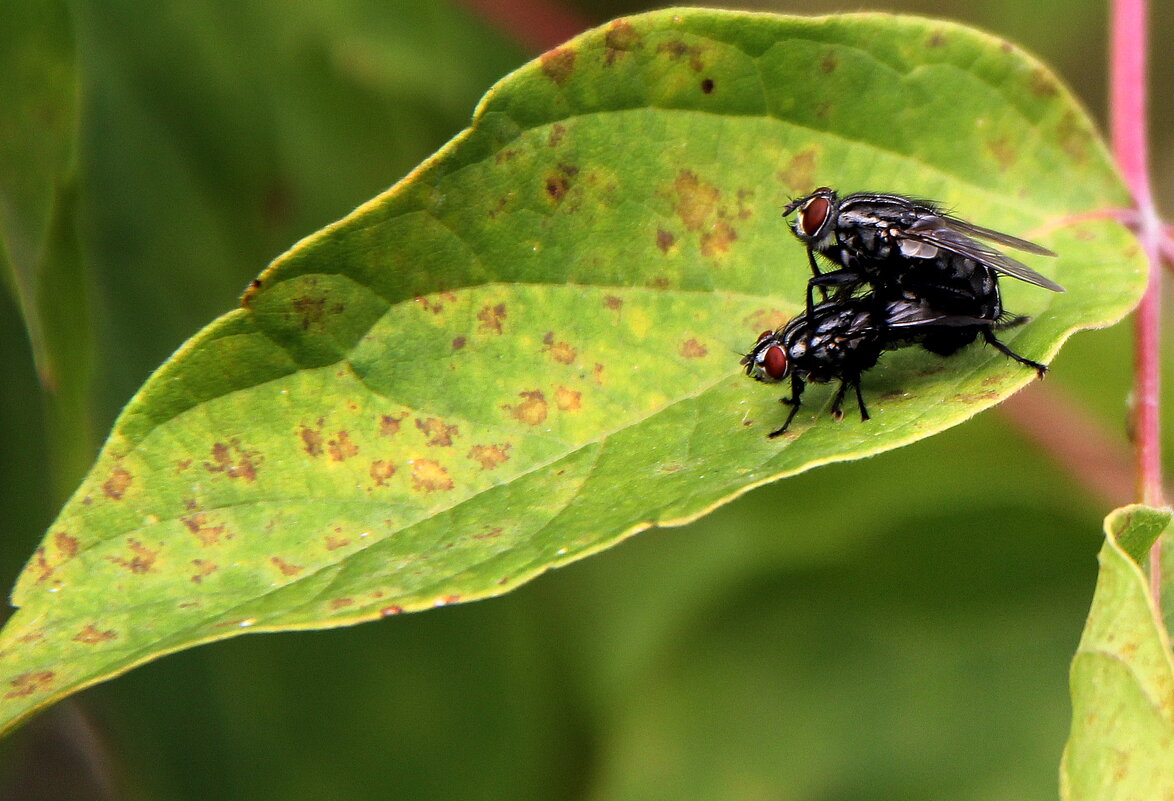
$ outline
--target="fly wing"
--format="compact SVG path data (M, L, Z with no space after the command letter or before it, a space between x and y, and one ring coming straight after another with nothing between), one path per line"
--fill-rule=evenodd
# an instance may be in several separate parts
M1041 275L1023 263L992 248L972 238L971 234L1042 255L1056 255L1050 251L1032 243L984 228L944 215L934 215L917 221L900 232L900 236L937 247L943 250L972 259L995 270L1040 287L1059 292L1065 291L1062 286Z
M1035 243L984 227L947 215L941 215L950 228L963 234L978 237L1026 252L1038 255L1055 257L1057 254Z
M887 303L885 311L885 325L891 329L912 328L928 325L954 327L973 325L990 325L992 321L977 317L947 314L935 309L923 301L903 299Z

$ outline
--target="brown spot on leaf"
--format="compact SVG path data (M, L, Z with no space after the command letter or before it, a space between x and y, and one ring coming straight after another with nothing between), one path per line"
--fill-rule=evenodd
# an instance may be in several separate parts
M603 303L606 308L610 310L617 311L623 306L623 299L613 295L606 295L603 299Z
M212 462L204 462L204 467L208 472L223 473L231 479L243 479L249 483L255 481L260 455L258 451L248 451L242 448L238 439L234 438L227 443L218 442L213 445L211 450Z
M809 148L796 153L790 160L787 166L780 170L777 174L778 180L794 192L807 192L812 186L813 178L817 162L817 155L814 149Z
M59 560L63 562L72 558L78 553L78 540L64 531L59 531L54 534L53 539L54 544L63 559Z
M46 670L25 673L11 680L9 684L13 689L7 692L4 697L10 699L26 697L36 692L45 690L53 681L55 677L55 672Z
M835 71L838 66L838 59L834 52L828 51L820 61L820 70L826 74L829 74Z
M777 330L790 320L791 316L785 314L777 309L769 308L763 308L756 311L744 318L744 327L754 335L766 330Z
M504 149L495 154L494 160L496 164L503 164L513 160L521 151L517 149Z
M459 434L458 425L447 425L439 418L429 418L425 420L417 419L415 425L428 439L427 445L434 447L448 447L452 445L452 437Z
M712 78L706 78L701 81L700 87L703 94L711 94L715 88L715 84Z
M350 539L336 532L336 534L328 534L325 538L325 546L326 550L331 551L348 546L351 542Z
M509 459L508 452L512 446L508 443L500 444L474 445L468 453L466 457L479 463L482 470L494 470Z
M321 418L318 422L318 429L314 429L304 425L300 426L299 433L303 447L306 453L315 458L323 454L323 438L320 429L322 425Z
M929 48L940 48L947 44L948 40L944 32L939 30L940 31L934 31L928 38L926 43Z
M242 295L240 301L241 306L247 309L251 307L253 300L258 293L262 286L262 281L259 279L253 279L248 286Z
M412 472L412 485L414 490L423 492L446 491L452 490L454 485L445 468L435 461L424 459L417 459L413 461Z
M478 540L495 539L503 533L503 528L486 525L481 533L472 535L474 539Z
M34 551L33 566L40 571L35 583L40 583L49 580L53 575L55 571L55 567L49 563L44 547L39 547Z
M97 644L117 638L116 632L112 630L102 631L92 624L87 624L71 639L75 642L91 645Z
M386 486L391 477L393 477L397 471L395 465L386 460L375 460L371 465L369 472L370 477L374 480L376 486Z
M1054 78L1042 67L1037 67L1032 74L1030 82L1030 90L1033 95L1042 99L1050 98L1056 96L1059 92L1059 88L1056 83Z
M304 567L290 563L277 556L270 557L270 562L277 567L280 572L285 576L291 577L296 575L303 571Z
M558 174L551 174L546 178L545 185L545 189L546 193L551 200L555 202L561 201L570 187L568 180L565 176Z
M658 228L657 233L657 247L666 255L675 243L675 238L672 233L662 228Z
M675 180L673 186L676 197L676 212L688 230L699 230L713 212L720 193L716 187L700 180L696 174L688 170L681 170Z
M991 400L996 400L999 396L999 392L992 390L973 393L959 393L954 395L952 399L965 404L971 404Z
M711 230L702 234L700 241L702 255L709 256L727 253L730 249L732 243L738 239L736 230L722 219L716 223Z
M329 606L331 610L336 610L349 607L354 605L354 600L350 598L336 598L331 600Z
M102 485L104 494L109 498L113 500L120 500L132 483L133 478L132 474L123 467L119 466L114 468L110 473L107 479Z
M380 616L384 617L402 614L404 610L401 606L388 606L380 609Z
M128 558L116 557L108 557L108 561L125 568L136 574L145 574L154 570L154 564L162 547L152 550L148 548L140 541L132 538L127 540L130 552Z
M451 343L452 350L456 351L460 350L464 348L467 342L466 338L463 336L458 336L453 339Z
M479 330L498 334L502 334L502 324L507 316L507 307L503 304L498 304L494 306L485 306L478 312L477 317L480 323Z
M200 512L180 519L190 532L198 538L204 547L219 545L221 537L225 535L225 526L209 526L206 514Z
M560 47L543 54L540 58L540 65L545 75L557 85L562 85L573 72L576 54L573 49L566 47Z
M681 345L679 352L682 357L687 358L700 358L705 357L708 353L706 346L694 338L690 338Z
M210 560L200 559L195 559L191 561L197 572L189 578L192 583L200 584L207 577L218 569L218 565Z
M577 355L576 349L568 343L559 341L555 341L553 332L547 332L543 339L544 345L543 350L549 353L554 361L563 364L571 364L575 359Z
M549 199L556 205L562 201L572 187L575 178L579 172L579 168L573 165L559 164L556 172L552 172L547 175L544 182L544 189Z
M548 140L548 146L552 148L557 147L561 142L567 131L566 126L556 123L552 127Z
M328 444L328 449L332 460L338 462L342 462L359 454L359 448L350 438L349 432L345 430L339 430L335 438L330 440Z
M193 460L189 458L190 459L177 460L175 464L175 471L177 475L187 471L193 465Z
M451 292L442 292L437 295L429 297L427 296L419 296L413 299L424 310L435 314L439 314L445 309L445 303L442 301L453 302L457 301L457 296Z
M605 36L605 64L609 66L613 65L617 59L621 58L629 52L642 48L642 37L627 20L617 19L611 23Z
M302 296L293 299L292 307L299 319L299 324L302 330L308 330L312 327L317 327L321 325L326 315L324 297Z
M398 416L386 415L382 415L380 419L380 430L379 432L382 436L391 437L397 434L400 428L400 423L407 415L404 413Z
M548 405L543 393L537 390L519 392L519 396L523 399L521 403L514 405L503 405L502 408L507 411L516 419L531 426L538 426L546 420L548 412Z
M1017 155L1015 147L1008 138L1004 137L999 138L988 142L988 148L1004 171L1014 165Z
M603 375L605 367L599 363L595 363L593 370L593 378L597 384L601 386L604 384Z
M657 52L667 54L674 62L688 56L690 62L690 66L695 72L700 72L704 66L701 58L702 50L701 46L691 45L679 40L673 40L660 44L657 48Z
M557 407L562 411L578 411L581 407L581 392L572 390L560 385L556 389L555 397Z

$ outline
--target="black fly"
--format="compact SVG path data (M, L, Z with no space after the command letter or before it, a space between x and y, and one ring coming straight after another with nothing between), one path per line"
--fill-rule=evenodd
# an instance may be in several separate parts
M846 295L866 283L877 289L885 285L911 290L932 303L966 290L953 284L970 278L972 273L984 271L1007 275L1059 293L1065 289L1021 262L977 240L982 239L1037 255L1056 256L1053 252L1034 243L976 225L946 214L933 202L893 194L855 193L840 198L834 190L823 186L807 196L792 201L784 208L784 217L798 211L793 227L796 236L806 245L812 274L811 287L836 288ZM814 257L817 252L837 267L832 272L822 273ZM941 299L933 295L940 288Z
M807 286L805 311L777 331L765 331L742 361L747 374L760 381L775 382L791 377L791 395L781 400L792 407L783 426L768 435L773 438L787 430L798 410L806 383L840 382L831 404L834 418L841 419L843 400L849 389L854 390L862 421L870 418L861 391L862 374L876 364L884 351L915 345L947 357L980 338L1016 361L1044 375L1048 367L1017 354L997 338L994 332L1027 322L1027 317L1011 315L1003 307L997 278L1005 274L1052 291L1063 292L1063 287L979 239L1038 255L1055 256L1053 252L1031 242L973 224L947 214L933 202L893 194L855 193L842 197L825 186L786 205L784 217L797 212L792 230L806 246L812 276ZM828 261L833 269L821 272L816 253ZM816 305L812 294L818 288L824 300Z
M1006 355L1043 375L1046 366L1018 355L997 339L993 332L1027 321L1004 310L998 283L998 275L1008 275L1052 291L1063 292L1064 288L1017 260L979 241L983 239L1037 255L1056 256L1053 252L1031 242L964 221L945 213L934 202L892 194L854 193L841 198L833 189L823 187L786 205L784 216L797 212L792 230L806 246L813 277L807 287L806 308L810 319L813 309L812 289L819 288L825 299L830 288L836 298L848 298L867 286L880 300L900 298L926 303L934 312L956 320L973 319L974 323L952 323L949 330L926 337L922 344L930 351L947 356L980 337ZM816 260L817 252L836 268L822 273Z
M1015 318L1002 323L939 311L923 300L868 295L828 300L814 306L812 314L802 313L776 331L764 331L749 354L741 360L747 374L759 381L775 383L790 377L791 395L780 400L792 407L783 426L767 435L773 439L785 432L797 413L807 383L841 382L832 400L832 415L841 420L843 400L849 389L854 390L862 422L871 419L861 393L862 374L875 365L884 351L916 345L943 356L950 355L976 339L979 331L1003 351L1005 347L994 338L990 330L1022 324L1027 318ZM1009 356L1043 371L1046 367L1004 350Z

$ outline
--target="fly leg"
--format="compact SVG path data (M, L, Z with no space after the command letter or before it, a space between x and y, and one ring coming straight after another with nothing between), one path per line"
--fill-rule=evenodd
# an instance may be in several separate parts
M1006 345L998 340L990 328L983 328L982 333L984 340L1005 355L1024 365L1035 369L1039 377L1043 378L1049 368L1046 365L1023 357L1013 351Z
M810 326L814 324L812 288L819 288L824 301L826 302L829 288L837 288L837 299L844 293L850 293L855 286L861 283L861 275L855 271L847 269L840 269L825 273L818 273L808 282L806 296L808 322ZM815 272L814 256L811 256L813 268Z
M841 380L840 384L833 398L831 409L833 418L838 422L842 420L843 416L842 405L845 394L850 382L847 378Z
M857 400L862 422L869 420L870 416L862 396L860 375L843 378L833 399L832 406L832 416L837 421L842 420L843 416L842 404L847 391L850 386L854 389Z
M853 383L857 399L862 422L869 420L870 416L862 397L861 384L860 376L856 376Z
M805 388L805 382L797 375L792 373L791 380L791 396L782 398L779 401L791 407L791 409L782 427L773 431L768 434L768 438L776 438L785 432L791 423L798 411L801 404L801 396Z

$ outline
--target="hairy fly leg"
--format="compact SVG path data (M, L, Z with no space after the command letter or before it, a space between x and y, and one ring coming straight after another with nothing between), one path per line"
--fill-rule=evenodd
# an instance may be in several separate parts
M779 428L769 433L768 438L776 438L785 432L795 417L801 405L801 396L805 388L805 382L797 375L791 374L791 397L780 398L780 402L786 405L790 406L790 411L783 425Z
M983 328L982 333L984 340L1005 355L1024 365L1035 369L1039 377L1043 378L1048 370L1047 366L1041 363L1031 360L1016 353L998 339L990 328Z

